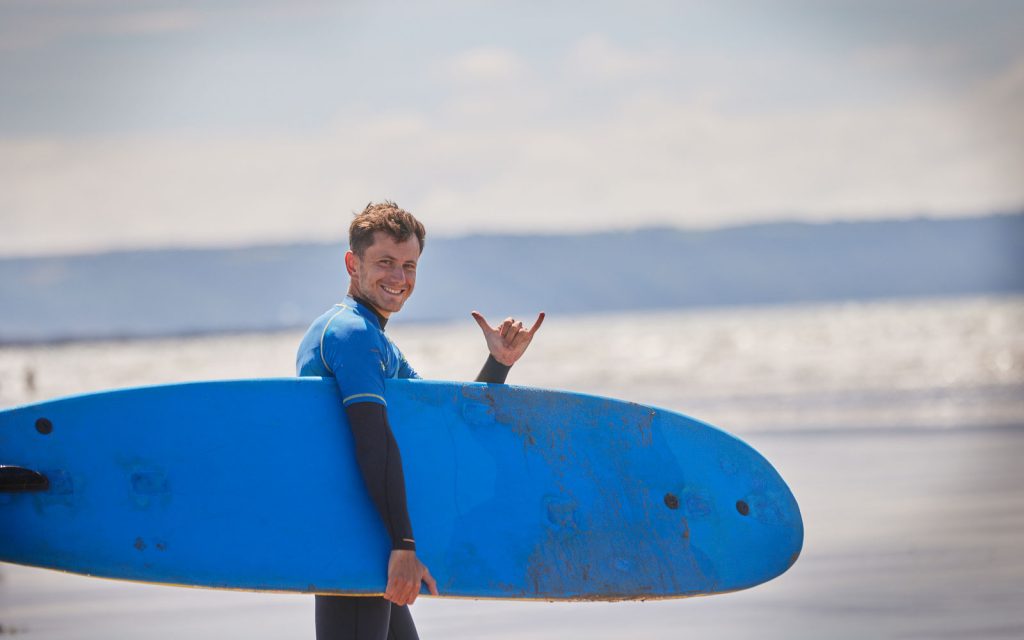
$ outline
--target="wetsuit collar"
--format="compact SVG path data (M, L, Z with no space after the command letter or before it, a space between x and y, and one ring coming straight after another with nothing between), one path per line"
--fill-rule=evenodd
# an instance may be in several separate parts
M383 332L387 323L388 319L380 314L368 301L361 297L350 295L348 297L352 298L359 306L369 311L377 320L380 328Z

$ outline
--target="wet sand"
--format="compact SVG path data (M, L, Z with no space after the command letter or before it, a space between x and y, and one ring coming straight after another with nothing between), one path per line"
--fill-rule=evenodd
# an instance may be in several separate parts
M1024 469L1024 424L997 428L886 430L744 434L744 438L771 460L793 488L805 516L806 538L802 557L790 571L774 581L740 593L685 600L619 603L538 603L422 599L413 607L422 638L712 638L1024 638ZM155 638L313 638L313 599L307 596L250 594L123 583L0 564L0 623L4 632L35 639Z

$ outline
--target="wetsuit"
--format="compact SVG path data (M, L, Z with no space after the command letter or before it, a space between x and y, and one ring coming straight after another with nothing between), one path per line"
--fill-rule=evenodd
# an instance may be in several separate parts
M394 549L415 550L415 541L407 510L404 478L399 450L387 419L384 381L389 378L420 378L384 331L387 320L363 300L347 296L345 301L334 306L313 322L300 343L296 363L298 375L332 377L336 379L353 436L357 461L368 492L382 518ZM316 630L318 640L352 639L357 640L416 640L418 636L407 606L396 606L381 597L318 596L316 600ZM476 380L481 382L504 383L510 368L489 357Z

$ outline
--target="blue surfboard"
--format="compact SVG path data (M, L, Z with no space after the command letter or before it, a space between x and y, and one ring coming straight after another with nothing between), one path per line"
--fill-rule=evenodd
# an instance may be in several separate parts
M745 589L779 576L795 562L804 540L801 517L795 498L774 468L750 446L725 432L675 412L606 398L506 385L399 380L386 383L389 417L402 452L409 506L420 556L437 580L441 596L502 599L609 600L685 597ZM190 383L127 389L64 398L0 411L0 560L109 578L215 588L341 594L381 594L386 581L389 540L363 485L335 383L327 378L291 378Z

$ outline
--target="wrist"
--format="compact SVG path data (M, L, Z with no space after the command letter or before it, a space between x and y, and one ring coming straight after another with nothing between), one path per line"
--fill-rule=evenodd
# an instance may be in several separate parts
M415 552L416 548L415 541L410 538L403 538L392 542L392 551L406 551Z
M487 359L476 380L478 382L502 384L506 381L511 366L503 364L496 359L493 354L489 354Z
M510 368L514 364L514 360L511 362L506 362L501 359L497 357L492 353L490 353L488 358L498 365L506 368Z

